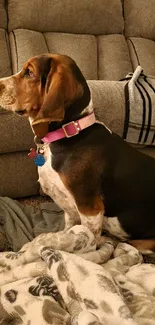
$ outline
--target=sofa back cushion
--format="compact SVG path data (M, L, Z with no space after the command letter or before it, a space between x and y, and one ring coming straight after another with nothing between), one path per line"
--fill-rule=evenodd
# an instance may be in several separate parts
M0 78L9 76L11 73L11 63L9 55L9 54L8 36L6 30L2 28L0 28Z
M155 0L124 0L124 6L125 26L125 35L128 37L141 37L149 39L155 40Z
M30 1L20 0L8 0L9 31L20 28L28 29L45 32L56 32L92 34L96 35L105 34L122 33L124 25L122 11L122 7L121 0L81 0L83 1L75 0L36 0Z
M2 28L6 29L7 27L7 17L5 5L5 0L0 0L0 28Z
M13 73L15 73L21 69L22 69L24 63L32 56L48 52L53 53L58 53L65 54L72 57L76 62L81 69L83 73L87 79L97 79L97 40L95 36L91 35L76 34L66 33L54 33L52 32L42 33L35 31L23 29L17 29L10 33L10 44L12 56L12 61Z

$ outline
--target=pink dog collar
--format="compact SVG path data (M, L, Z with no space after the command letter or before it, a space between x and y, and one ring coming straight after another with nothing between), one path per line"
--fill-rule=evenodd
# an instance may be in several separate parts
M41 139L45 143L50 143L66 137L67 138L69 138L79 134L80 131L94 124L96 121L94 113L91 113L91 114L84 117L78 120L69 122L69 123L63 125L61 129L60 127L58 130L47 133L47 135Z

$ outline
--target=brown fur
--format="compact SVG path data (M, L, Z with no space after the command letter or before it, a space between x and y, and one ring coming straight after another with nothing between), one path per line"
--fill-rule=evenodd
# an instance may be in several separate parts
M130 244L140 251L145 253L146 251L150 251L155 252L155 239L147 239L145 240L133 240L129 241L129 245Z
M82 191L81 187L79 188L78 182L78 178L73 179L71 176L72 172L70 175L70 177L68 180L67 177L63 174L59 173L59 175L63 183L68 190L72 193L75 198L78 208L78 209L80 212L81 213L89 217L89 216L93 216L95 217L99 212L103 211L103 215L104 213L104 206L102 198L100 196L96 196L94 192L90 197L90 193L87 191ZM69 187L69 184L73 184L74 182L74 186L70 185Z
M65 115L65 108L71 104L75 98L79 96L82 92L82 88L80 86L76 81L73 76L70 70L68 64L67 66L56 60L53 60L54 68L52 67L48 75L46 88L45 89L44 100L41 108L33 123L33 125L37 124L41 122L62 121Z

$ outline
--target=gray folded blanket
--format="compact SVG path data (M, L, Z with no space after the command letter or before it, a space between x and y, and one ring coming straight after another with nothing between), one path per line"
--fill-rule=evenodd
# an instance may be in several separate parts
M127 77L123 79L128 81L125 86L125 98L126 108L125 119L123 137L125 140L133 144L155 145L155 76L146 76L143 72L142 66L138 66L134 72L135 73L129 73Z
M20 250L23 245L28 242L38 235L42 233L55 232L62 230L64 227L64 213L55 203L51 202L40 203L38 208L29 205L25 205L17 201L7 197L0 197L0 251L7 250L11 250L16 251Z

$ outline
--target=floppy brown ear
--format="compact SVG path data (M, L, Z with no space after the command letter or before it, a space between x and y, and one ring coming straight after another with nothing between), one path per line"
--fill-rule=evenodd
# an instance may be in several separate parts
M56 72L54 73L51 71L48 76L46 84L45 91L44 100L41 108L38 114L32 124L34 125L40 123L50 122L55 121L53 122L62 121L65 113L64 109L65 93L64 89L65 87L62 75Z
M32 128L34 133L38 136L38 138L42 139L48 132L49 125L47 121L47 123L43 122L45 123L40 122L42 123L38 123L34 125L31 125Z

